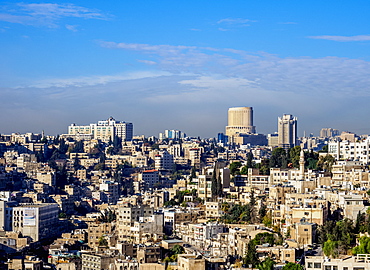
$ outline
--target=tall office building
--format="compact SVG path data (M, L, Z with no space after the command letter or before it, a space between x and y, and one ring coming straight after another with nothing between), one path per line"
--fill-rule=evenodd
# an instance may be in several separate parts
M279 116L278 121L278 146L287 150L288 149L293 147L297 145L297 118L289 114L285 114L280 118Z
M251 107L236 107L232 108L229 108L228 113L228 126L226 126L226 135L229 136L235 136L239 134L252 134L256 133L255 128L255 126L253 126L253 108Z

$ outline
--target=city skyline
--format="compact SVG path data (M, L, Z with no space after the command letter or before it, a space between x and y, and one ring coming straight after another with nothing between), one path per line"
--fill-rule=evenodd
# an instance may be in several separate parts
M111 117L135 124L134 134L156 135L166 129L182 130L190 136L215 137L227 125L227 108L249 105L254 108L254 124L258 133L268 134L277 131L277 118L285 113L298 117L298 135L302 136L304 131L318 135L321 128L329 127L364 134L370 133L366 120L368 111L366 102L370 92L370 58L369 54L370 36L368 31L370 2L341 3L331 1L273 2L254 3L243 1L232 1L217 3L190 1L174 3L170 1L153 2L99 3L88 1L47 2L31 1L10 1L0 5L0 34L3 41L1 45L0 86L1 99L0 112L3 116L0 122L0 133L22 132L44 132L51 135L66 133L70 123L86 124Z

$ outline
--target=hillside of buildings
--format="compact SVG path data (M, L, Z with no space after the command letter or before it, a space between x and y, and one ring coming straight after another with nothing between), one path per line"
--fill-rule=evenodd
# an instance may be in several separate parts
M370 269L370 195L369 182L370 137L324 128L319 137L310 136L298 138L295 132L297 119L289 114L279 118L279 131L289 127L290 135L280 132L268 135L256 134L251 107L242 107L247 120L230 119L225 133L213 138L187 137L182 131L168 130L156 137L134 136L132 123L115 121L113 118L86 126L70 125L67 134L52 136L31 133L0 135L0 269L68 269L72 270L113 269L264 269L351 270ZM232 116L242 111L238 109L228 114Z

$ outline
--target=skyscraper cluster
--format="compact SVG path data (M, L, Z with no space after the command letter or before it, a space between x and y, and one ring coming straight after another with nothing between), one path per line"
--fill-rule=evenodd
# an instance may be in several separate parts
M253 124L253 107L234 107L228 109L228 124L226 127L226 135L231 143L244 144L248 143L255 144L260 144L267 141L265 136L260 134L256 134L256 128ZM284 114L283 116L278 118L278 139L277 146L286 149L288 149L297 145L297 118L289 114Z

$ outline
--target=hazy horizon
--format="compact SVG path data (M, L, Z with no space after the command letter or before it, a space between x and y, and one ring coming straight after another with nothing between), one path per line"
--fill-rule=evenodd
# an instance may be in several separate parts
M213 137L226 129L228 107L253 106L255 124L258 133L268 134L277 131L277 118L287 113L298 117L298 133L301 137L304 131L318 135L321 128L329 127L361 134L370 134L366 118L369 111L367 102L370 93L370 34L368 30L370 2L364 1L341 3L334 1L262 1L258 2L240 1L139 1L97 2L72 0L64 2L11 1L0 4L1 61L0 66L1 115L0 134L33 132L53 135L66 133L69 124L87 125L112 116L117 120L133 123L135 135L157 136L166 129L181 130L190 136Z

